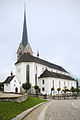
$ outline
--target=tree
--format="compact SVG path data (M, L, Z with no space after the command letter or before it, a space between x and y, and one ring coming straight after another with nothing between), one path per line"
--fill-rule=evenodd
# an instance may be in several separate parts
M3 82L0 82L0 90L4 91L2 90L4 90L4 86Z
M78 92L76 93L80 92L79 88L75 88L75 92Z
M59 91L61 90L61 88L57 88L58 93L59 95Z
M36 90L36 94L38 94L39 90L39 86L37 85L35 85L34 88Z
M65 89L66 93L67 92L71 91L69 89Z
M64 93L71 91L70 90L66 88L66 89L61 90L65 92Z
M70 91L74 93L75 92L75 88L72 86L70 90Z
M22 85L22 86L26 91L27 93L27 90L31 88L31 83L27 82Z

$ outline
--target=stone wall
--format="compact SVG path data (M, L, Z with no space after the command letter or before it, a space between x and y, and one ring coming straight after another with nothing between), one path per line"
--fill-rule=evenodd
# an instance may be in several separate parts
M22 102L26 100L27 100L28 97L26 93L25 95L24 95L17 97L0 97L0 103L1 101L4 102Z

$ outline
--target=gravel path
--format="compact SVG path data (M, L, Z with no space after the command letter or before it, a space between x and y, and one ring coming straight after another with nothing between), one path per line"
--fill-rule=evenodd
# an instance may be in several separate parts
M49 101L50 102L43 104L45 105L42 105L34 110L23 119L24 120L80 120L80 100L54 100L56 101L53 100Z

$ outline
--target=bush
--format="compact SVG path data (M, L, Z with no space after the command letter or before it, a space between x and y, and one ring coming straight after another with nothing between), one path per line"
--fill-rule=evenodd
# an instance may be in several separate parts
M61 91L64 91L64 93L71 91L68 89L65 89Z
M62 88L57 88L57 91L60 91L61 89Z
M37 85L35 85L34 88L36 90L36 94L40 93L39 92L39 86Z
M27 93L27 90L31 88L31 83L27 82L22 85L22 86L26 91Z
M75 88L72 86L70 90L71 92L75 92Z
M79 88L75 88L75 92L80 92Z
M36 84L34 87L35 90L38 90L39 88L38 84L37 86Z

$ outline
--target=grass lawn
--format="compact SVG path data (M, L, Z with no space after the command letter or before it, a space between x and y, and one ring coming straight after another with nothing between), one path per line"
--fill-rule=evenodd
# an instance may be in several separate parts
M27 97L29 98L24 102L19 103L13 102L0 102L0 120L10 120L15 117L17 117L15 116L26 110L40 103L46 101L41 99L31 97Z

